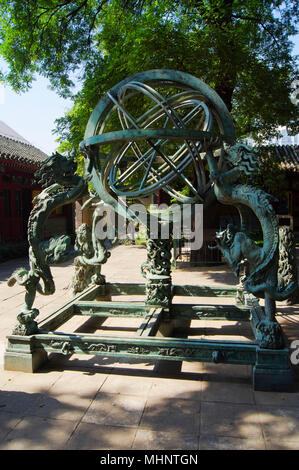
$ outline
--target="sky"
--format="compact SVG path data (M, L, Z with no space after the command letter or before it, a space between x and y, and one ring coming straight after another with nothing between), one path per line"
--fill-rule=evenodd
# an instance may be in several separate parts
M53 135L52 131L55 127L55 120L63 115L72 105L71 101L60 98L54 91L50 90L48 80L39 76L32 86L30 90L21 94L14 93L9 87L2 87L0 95L0 120L4 122L32 144L49 155L54 153L59 144L54 140L58 137Z
M47 78L38 77L29 91L21 94L17 94L7 87L3 87L0 83L0 120L4 122L32 144L50 156L55 151L59 145L55 140L59 137L51 132L55 127L55 119L63 116L66 111L72 107L72 102L61 98L52 90L50 90ZM293 51L294 55L299 54L299 34L294 40L295 45ZM286 144L292 142L282 142Z

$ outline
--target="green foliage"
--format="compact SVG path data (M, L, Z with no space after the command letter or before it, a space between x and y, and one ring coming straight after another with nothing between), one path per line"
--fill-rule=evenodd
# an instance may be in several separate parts
M56 129L65 150L77 148L84 135L84 130L90 114L98 101L111 87L127 76L144 70L156 68L169 68L188 72L201 78L215 89L225 102L235 121L238 136L250 135L261 138L276 134L277 127L286 125L294 133L299 132L296 106L289 99L296 73L296 60L291 55L292 45L289 38L296 33L295 25L298 18L297 1L223 0L207 0L203 1L187 0L80 0L29 0L25 2L0 0L0 55L9 65L9 72L1 72L0 79L5 80L17 91L24 91L29 87L37 73L49 78L52 87L62 96L72 96L74 76L81 84L81 90L73 94L74 107L57 121Z
M258 157L258 161L259 163L257 171L254 176L254 182L255 186L278 198L282 195L286 187L286 177L285 173L281 170L281 163L276 153L269 148L258 147L256 150Z

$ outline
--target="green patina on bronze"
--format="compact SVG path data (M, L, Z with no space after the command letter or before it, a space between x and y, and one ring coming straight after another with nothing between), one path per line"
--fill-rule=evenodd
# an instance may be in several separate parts
M70 237L64 236L52 238L48 241L43 241L43 231L45 222L52 211L67 203L74 202L88 192L85 179L75 175L76 165L72 157L64 157L56 153L47 159L36 175L45 189L34 199L34 206L29 218L28 227L29 254L30 270L22 268L18 269L13 273L8 281L8 285L12 286L16 283L25 286L26 291L24 307L17 317L19 322L16 326L14 332L25 335L37 332L37 324L35 319L39 313L37 309L32 308L37 292L43 295L52 295L55 291L55 286L50 268L50 264L59 264L78 255L71 245Z
M75 175L76 165L72 156L53 155L45 162L38 175L45 188L35 201L28 226L30 270L20 268L13 273L7 284L18 283L26 288L25 304L18 316L18 323L9 338L5 356L5 369L34 371L50 352L57 352L68 355L75 353L168 360L196 361L253 365L253 383L256 390L289 390L292 384L289 354L281 328L275 317L277 300L295 299L298 294L297 275L292 232L279 230L270 195L243 181L255 171L256 161L254 151L242 143L237 143L231 115L217 93L202 81L188 74L171 70L151 70L127 78L115 86L98 102L87 124L85 139L79 146L86 162L83 178ZM141 269L145 284L106 283L100 267L108 260L110 254L96 235L96 225L102 216L94 211L92 227L81 225L73 248L67 236L55 237L45 242L42 237L44 223L51 211L62 205L89 196L86 206L101 201L130 221L143 222L127 200L119 200L118 196L126 196L130 202L150 195L161 188L180 204L201 203L208 208L215 200L236 207L240 215L239 227L229 226L215 235L216 246L220 249L239 280L237 286L183 286L171 285L171 258L172 238L154 237L148 231L147 258ZM254 341L209 341L201 339L180 339L172 337L181 328L185 331L192 319L204 318L251 321ZM75 257L75 273L73 281L74 298L38 323L38 310L33 308L36 292L46 295L54 294L55 288L50 266ZM56 330L74 315L104 318L112 317L141 319L134 336L123 338L81 333L67 334ZM204 297L233 297L239 305L180 304L173 302L173 296ZM252 213L259 220L263 233L263 246L257 246L248 234ZM171 209L153 213L148 207L147 217L157 217L160 230L167 219L172 223L177 214ZM112 295L143 295L142 302L110 301ZM88 193L88 181L93 184L96 195ZM139 99L140 109L130 105L132 99ZM265 307L259 305L258 298L263 298ZM143 108L145 102L150 103L149 107ZM113 128L117 121L119 128Z
M141 265L141 272L146 280L146 294L145 303L151 305L158 305L166 307L170 306L172 297L171 288L172 288L171 277L171 239L152 239L148 238L147 243L147 261Z
M258 337L264 347L283 347L283 338L281 329L275 318L276 309L275 300L281 301L290 298L298 289L296 270L292 266L285 252L294 258L292 251L294 247L289 245L288 241L283 232L279 232L278 222L272 204L274 197L255 187L240 182L242 175L249 176L255 169L256 161L254 151L242 143L231 146L224 146L223 153L224 168L220 171L215 166L215 162L212 151L206 152L216 196L219 202L235 206L239 211L241 223L239 229L230 225L224 230L217 233L215 239L217 247L220 249L236 275L238 277L242 266L246 274L241 278L245 290L259 298L265 298L265 307L257 325ZM247 208L251 209L259 221L263 232L263 246L256 245L253 240L249 237L248 216ZM279 253L284 253L284 258L279 258Z

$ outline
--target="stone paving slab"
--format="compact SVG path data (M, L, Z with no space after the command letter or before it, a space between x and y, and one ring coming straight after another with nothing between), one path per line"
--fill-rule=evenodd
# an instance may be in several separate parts
M75 427L73 421L68 421L48 419L34 416L26 416L16 424L16 425L6 436L0 443L0 450L54 450L64 448L69 438Z
M136 428L132 427L103 425L94 424L92 423L80 422L74 432L69 436L69 440L62 449L65 450L128 450L132 449L134 440L136 433Z
M197 450L214 449L254 450L299 449L299 378L298 367L293 368L297 379L295 393L254 392L252 388L251 367L247 365L213 364L171 361L151 361L121 358L51 354L48 361L38 372L31 374L3 370L3 354L7 337L15 323L17 313L23 302L23 289L18 286L7 288L6 281L16 267L29 265L26 258L0 264L0 450L38 449L97 450ZM108 282L144 282L139 267L146 258L146 249L138 246L116 246L111 252L111 256L102 270ZM222 266L177 269L172 272L173 283L215 286L226 284L233 286L237 283L228 267ZM51 297L37 295L36 306L40 311L40 319L71 298L69 289L73 268L72 262L52 269L57 292ZM193 335L225 338L235 336L250 341L250 330L245 322L221 322L205 320L193 322ZM289 306L279 302L277 317L289 339L299 339L299 305ZM225 298L206 298L199 301L208 304L230 304L233 300ZM105 323L105 334L114 334L118 326L113 318ZM126 324L131 335L137 327L134 319ZM77 318L68 324L70 328L83 328ZM188 300L176 297L175 303ZM193 303L198 299L192 298L187 301ZM122 335L126 330L119 330Z
M156 431L145 429L138 429L133 444L133 450L153 450L151 449L159 450L191 450L198 450L199 446L199 434L195 433L191 434L184 434L177 431L174 432Z

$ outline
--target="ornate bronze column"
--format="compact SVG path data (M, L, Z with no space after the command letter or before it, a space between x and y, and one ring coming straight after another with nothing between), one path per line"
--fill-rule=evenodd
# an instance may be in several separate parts
M169 238L165 239L159 238L147 238L147 261L141 265L141 271L146 280L146 296L145 303L149 305L157 305L165 307L170 307L172 295L171 292L171 260L172 238L170 233Z

